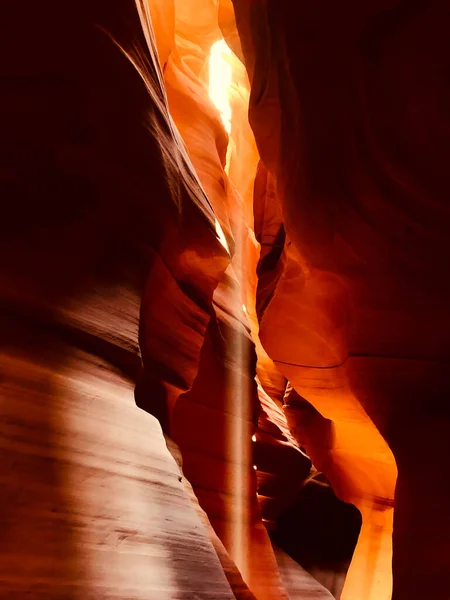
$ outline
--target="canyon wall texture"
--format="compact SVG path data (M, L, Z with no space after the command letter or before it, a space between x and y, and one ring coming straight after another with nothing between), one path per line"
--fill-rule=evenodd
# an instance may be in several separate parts
M3 216L0 226L0 598L301 600L332 597L325 585L344 600L447 600L450 547L448 463L450 454L447 368L449 356L448 212L449 54L446 38L449 10L446 1L320 4L267 0L81 0L69 8L53 0L42 5L27 1L5 7L0 74L0 105L3 138L0 175ZM343 548L342 562L326 571L313 555L328 533L330 565ZM323 539L310 524L325 522Z
M1 101L3 140L2 150L1 301L1 394L0 597L5 598L235 598L206 528L189 499L178 468L169 453L158 421L136 407L133 394L134 381L143 379L138 342L139 311L143 290L158 292L159 303L168 310L167 294L181 321L190 319L199 336L189 338L190 352L182 366L185 380L175 384L187 390L195 375L202 341L209 319L205 308L230 259L216 233L215 217L169 115L162 77L152 40L146 40L137 8L128 2L93 1L77 3L69 10L58 2L9 4L3 14ZM159 345L162 367L152 391L156 404L163 384L172 385L170 366L163 362L169 339Z
M221 37L216 3L192 5L206 21L188 21L185 5L166 2L147 4L80 2L69 11L58 3L11 5L6 9L1 103L4 144L2 151L2 257L0 287L2 316L1 438L2 442L1 544L0 579L4 597L62 598L254 598L234 562L259 598L283 598L285 593L257 500L251 438L257 425L259 406L255 376L256 355L243 305L256 286L256 276L248 292L241 284L248 269L244 254L249 247L256 267L257 243L249 239L250 198L247 207L224 173L227 137L218 112L208 98L200 70L205 66L212 43ZM240 171L236 162L230 166L247 197L252 190L252 166ZM254 142L236 137L236 142L257 164ZM245 109L240 110L250 132Z
M342 598L390 598L390 545L396 476L393 540L393 600L429 597L442 600L448 596L449 539L448 507L450 487L438 474L448 466L449 445L448 377L449 335L448 234L449 229L447 148L449 136L448 98L450 54L445 32L450 12L447 2L346 2L337 4L234 0L237 24L252 83L250 118L262 160L269 173L254 202L270 215L259 235L273 238L272 253L279 261L260 262L260 338L267 352L294 389L284 406L292 431L308 451L315 465L326 473L339 497L357 504L363 516L362 530ZM309 402L318 412L314 418L306 418ZM279 216L275 228L275 198L280 204ZM426 472L433 483L425 485L420 475Z

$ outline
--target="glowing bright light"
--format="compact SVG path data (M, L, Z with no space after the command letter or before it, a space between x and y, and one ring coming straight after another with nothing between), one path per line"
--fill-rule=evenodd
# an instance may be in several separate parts
M229 505L227 518L226 545L233 560L238 567L244 579L250 577L251 533L251 523L248 517L251 511L251 481L249 470L251 463L251 445L250 438L252 431L251 417L252 413L252 402L248 387L242 376L249 368L247 346L243 337L237 329L226 338L229 350L239 368L230 370L227 385L227 395L228 411L233 418L229 425L228 444L227 452L233 468L230 472L229 489L232 490L233 500ZM219 112L225 131L230 134L232 113L230 102L233 78L233 61L237 60L223 39L212 45L209 60L209 97ZM224 170L227 175L235 145L229 135ZM233 267L238 273L243 271L244 253L238 251L233 259ZM241 306L242 298L239 286L234 286L234 306ZM223 246L229 249L222 231L216 219L216 232ZM243 239L243 221L235 235L237 240ZM244 314L247 307L243 306Z
M255 433L252 437L252 441L255 442L256 442L256 437Z
M228 95L228 90L232 81L232 68L230 64L226 59L226 55L231 55L231 51L224 39L217 41L211 48L209 60L209 95L212 101L220 113L225 130L229 133L231 132L231 108Z
M247 311L246 307L243 303L242 308L244 313L248 312Z
M229 249L227 241L223 231L218 220L216 218L215 220L215 225L216 233L220 242L222 245L227 251L229 254Z
M253 469L256 471L257 470L257 466L255 465L253 465Z

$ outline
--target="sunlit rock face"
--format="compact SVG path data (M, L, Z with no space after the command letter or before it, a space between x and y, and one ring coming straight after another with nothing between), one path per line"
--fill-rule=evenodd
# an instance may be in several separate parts
M0 102L5 143L0 172L2 199L0 286L1 328L0 597L19 598L299 600L342 595L343 600L390 600L447 598L449 488L445 480L449 454L446 363L448 356L447 216L446 99L445 3L376 7L332 6L234 0L139 0L134 3L82 0L69 9L52 0L44 6L26 1L6 8ZM391 569L394 502L393 565Z
M271 510L259 504L252 446L264 467L268 456L251 437L275 418L266 406L264 426L258 425L260 406L256 374L257 360L252 333L257 330L255 302L259 248L253 233L253 186L258 156L246 114L250 87L244 66L230 53L233 80L229 106L235 115L228 131L208 95L208 65L212 45L221 39L218 3L110 3L80 1L67 16L65 7L53 1L43 7L27 2L7 8L4 40L7 60L2 75L2 127L7 142L0 173L5 207L2 222L0 295L2 314L1 421L2 425L0 586L7 597L60 598L177 598L272 599L288 598L261 514L275 518L287 501L287 489L270 492ZM301 472L293 472L293 488L298 490L312 465L292 437L278 447ZM262 380L273 378L274 365L266 355L257 367ZM235 28L230 33L238 54L238 37ZM230 16L221 12L221 23L227 24ZM278 468L269 452L269 467Z
M234 1L236 20L252 83L250 117L263 163L275 182L276 195L267 175L257 188L255 215L270 206L272 218L266 218L259 230L259 239L272 239L271 260L261 260L259 298L260 336L266 352L295 389L284 406L293 434L308 451L315 465L326 473L340 499L356 503L362 514L363 526L342 598L390 599L398 600L428 597L443 599L448 596L449 528L446 508L450 498L450 487L438 474L448 469L450 416L448 408L449 292L447 277L449 254L448 173L445 142L449 134L448 104L450 55L443 23L448 20L448 3L340 3L332 4ZM329 423L326 437L317 418L305 418L304 399ZM393 545L393 584L391 580L391 530L397 467ZM430 486L420 483L420 471L433 481Z
M203 343L197 373L189 391L177 388L176 394L166 398L167 416L166 431L179 446L183 459L184 472L211 524L251 590L260 599L277 599L286 597L269 537L262 520L258 499L252 437L257 428L259 407L258 389L255 381L256 353L251 331L257 331L255 304L258 246L253 233L253 186L258 159L256 147L247 118L249 84L245 68L222 39L217 2L173 2L173 25L165 29L166 33L174 32L171 53L161 56L170 112L187 148L189 155L214 211L230 253L230 264L215 289L209 309L210 318L205 335L200 339L196 320L186 322L176 315L170 325L174 343L167 359L175 372L185 359L185 346L176 345L182 330L187 349L190 334ZM148 342L152 347L146 369L155 373L154 363L160 360L159 344L153 342L155 329L163 333L159 312L151 308L142 336L143 349ZM288 446L306 462L305 474L293 472L297 490L309 473L310 460L302 456L293 440ZM140 395L140 405L153 412L154 399L151 380L146 392ZM165 22L160 16L166 3L149 3L156 22ZM161 38L165 31L156 29L156 38L159 49L166 47ZM167 296L167 304L177 304Z
M202 338L209 319L205 307L228 263L228 255L216 235L214 215L179 139L173 134L155 49L148 45L137 9L129 2L80 1L69 8L58 2L9 4L3 15L3 53L0 101L3 139L1 176L2 214L0 283L1 325L0 597L5 598L134 598L225 598L235 598L209 534L188 497L178 467L168 451L158 421L135 406L133 389L141 367L138 342L139 308L147 277L159 286L160 304L170 290L181 321L191 315ZM191 338L182 371L186 390L195 374L202 340L195 345ZM169 351L166 337L159 347L162 362ZM124 53L128 54L143 71L141 76ZM190 297L180 290L189 281Z

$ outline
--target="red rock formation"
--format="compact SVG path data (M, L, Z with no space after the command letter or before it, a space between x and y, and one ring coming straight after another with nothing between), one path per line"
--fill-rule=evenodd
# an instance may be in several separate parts
M258 397L254 380L256 356L242 303L255 296L257 246L246 223L251 221L251 193L257 156L246 117L245 103L249 90L244 68L235 60L235 108L242 126L234 132L233 142L249 168L243 170L231 156L230 178L242 192L242 199L224 173L227 136L202 84L210 45L221 36L215 3L202 2L195 22L182 3L151 2L156 39L146 4L109 6L96 0L76 4L68 19L61 5L7 7L5 45L10 50L2 75L2 110L8 151L2 157L2 183L6 206L1 245L9 260L2 263L0 285L3 329L2 414L3 457L1 475L6 491L0 499L3 537L0 581L8 596L103 598L114 594L131 598L253 597L230 557L229 552L260 599L285 597L273 552L259 515L250 439L257 419ZM209 517L208 521L167 451L158 424L132 404L132 385L136 381L136 404L154 415L183 449L184 469ZM176 446L166 437L171 452L178 457ZM244 263L248 252L252 256L251 268Z
M289 594L290 598L301 598L306 600L310 599L317 600L328 600L334 598L326 589L319 585L315 579L300 567L300 565L278 548L274 548L281 575L284 583Z
M309 459L300 449L298 444L289 431L284 414L274 401L264 391L259 385L259 398L261 405L261 410L258 422L258 428L254 436L254 449L253 454L258 476L258 498L264 523L269 531L276 530L276 522L283 510L293 504L300 494L305 482L316 473Z
M209 537L190 502L156 420L135 407L132 385L140 366L137 332L140 300L148 270L160 286L160 302L169 291L182 319L192 313L202 336L206 327L207 311L203 308L229 260L215 230L215 217L170 121L155 50L147 45L135 7L128 2L88 1L67 8L58 2L9 4L3 14L1 99L3 146L1 179L3 207L1 243L1 391L0 596L11 598L150 598L234 597ZM191 337L185 372L186 387L196 368L196 348ZM113 40L142 67L142 77ZM189 282L190 296L181 291L183 282ZM161 359L167 351L167 344L159 346Z
M298 439L304 438L313 460L327 474L340 497L355 502L363 514L363 529L342 598L390 598L390 525L396 469L391 450L400 469L395 496L395 524L393 536L393 599L446 598L449 549L446 513L450 490L437 474L449 464L446 368L448 357L448 288L445 276L448 260L448 170L444 157L449 128L447 108L449 54L444 28L449 16L446 2L315 4L234 0L237 23L252 82L251 120L262 159L275 180L287 238L279 263L264 270L263 305L259 334L268 353L298 393L312 403L331 425L327 444L304 423L298 402L288 399L285 412ZM426 471L435 482L430 486L418 483ZM265 230L272 236L272 221L266 221Z
M161 57L171 113L187 147L191 159L211 203L233 256L230 266L214 292L206 334L201 351L198 373L189 392L175 386L174 402L168 397L169 412L166 430L179 446L183 456L184 471L212 525L251 588L260 599L283 598L284 593L269 538L260 518L253 464L251 439L257 418L258 398L254 380L256 357L244 308L255 297L256 278L249 273L256 270L257 253L253 252L248 223L251 216L251 198L257 155L246 114L249 90L244 67L235 57L230 56L233 82L233 100L232 151L228 153L230 180L225 172L228 137L218 112L208 96L208 61L212 44L221 38L216 2L174 2L174 41L170 53ZM154 330L164 332L170 320L161 327L160 312L149 306L142 336L144 350L148 340L152 347L146 363L153 372L160 355L160 341L154 342ZM173 315L170 322L174 342L169 359L175 372L182 365L186 351L185 346L177 348L179 318ZM162 5L155 4L155 21L166 23L166 29L159 31L159 38L172 29L161 16ZM197 323L185 320L179 324L186 332L186 348L191 328L197 328ZM141 404L152 410L152 386L147 386L148 399ZM246 161L246 169L239 168L236 157ZM160 39L158 47L167 48ZM172 304L169 297L162 304Z
M309 494L304 482L323 470L339 498L360 508L363 524L342 599L387 600L391 597L392 509L398 464L393 541L393 599L447 598L448 532L446 513L450 492L444 478L449 456L446 364L448 359L448 287L443 276L449 259L446 149L449 56L443 34L448 11L444 1L333 6L250 0L138 0L137 4L81 0L69 10L52 0L44 6L26 2L6 7L0 103L5 144L0 175L4 205L0 243L1 366L0 585L7 597L63 598L212 598L272 600L330 596L321 586L271 544L267 531ZM224 36L231 50L225 56L230 82L227 92L232 119L219 112L207 94L212 47ZM246 116L251 87L250 123Z

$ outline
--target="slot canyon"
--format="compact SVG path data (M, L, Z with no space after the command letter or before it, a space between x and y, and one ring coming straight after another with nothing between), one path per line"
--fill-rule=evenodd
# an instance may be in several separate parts
M79 0L72 4L23 0L2 6L0 104L2 120L0 248L0 600L450 600L450 588L450 306L450 3L446 0Z

